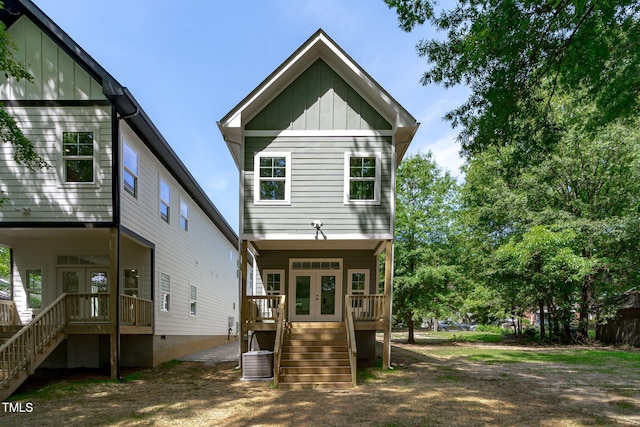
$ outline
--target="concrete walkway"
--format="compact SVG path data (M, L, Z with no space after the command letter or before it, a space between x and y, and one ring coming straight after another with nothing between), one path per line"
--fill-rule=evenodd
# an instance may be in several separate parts
M182 361L201 362L208 366L214 365L221 362L237 362L239 359L239 341L232 341L230 343L214 347L191 354L179 358L178 360Z

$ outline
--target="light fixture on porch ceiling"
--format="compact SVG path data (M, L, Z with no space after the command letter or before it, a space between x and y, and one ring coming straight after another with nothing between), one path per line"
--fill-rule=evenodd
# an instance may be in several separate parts
M316 229L316 233L315 237L316 241L318 239L318 235L319 233L322 234L324 241L325 239L326 241L327 237L321 229L321 228L323 225L323 223L322 222L318 220L315 220L311 222L311 226L315 228Z

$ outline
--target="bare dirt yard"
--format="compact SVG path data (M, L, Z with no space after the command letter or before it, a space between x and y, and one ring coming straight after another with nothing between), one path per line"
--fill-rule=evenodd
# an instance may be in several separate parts
M32 412L14 413L0 411L0 426L359 426L578 426L601 425L640 426L640 351L597 347L546 347L458 342L437 343L425 338L416 345L407 345L395 339L391 356L395 368L389 372L374 368L359 370L358 388L346 390L277 390L268 382L243 381L235 363L221 363L211 367L195 362L173 362L153 369L128 373L126 381L116 382L85 377L69 379L38 377L11 401L32 405Z

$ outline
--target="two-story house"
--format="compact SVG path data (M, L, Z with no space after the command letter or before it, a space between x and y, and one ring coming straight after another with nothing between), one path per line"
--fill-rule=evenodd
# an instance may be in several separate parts
M241 344L243 354L249 349L274 349L274 382L292 386L307 384L336 386L355 384L355 359L375 358L376 331L384 331L383 366L389 367L395 189L395 172L418 127L417 121L323 31L319 30L221 120L218 125L240 172L241 201L240 206L242 333L246 338ZM383 268L379 269L382 254L386 254Z
M32 172L15 163L11 144L0 144L0 189L5 200L0 207L0 244L11 248L12 278L12 303L0 305L18 313L0 318L15 318L21 330L0 348L0 397L8 395L40 362L49 367L109 367L114 378L120 367L149 367L198 350L227 342L235 335L238 318L238 237L129 91L118 82L29 0L5 0L0 17L17 48L16 54L35 78L33 82L0 78L0 101L51 168Z

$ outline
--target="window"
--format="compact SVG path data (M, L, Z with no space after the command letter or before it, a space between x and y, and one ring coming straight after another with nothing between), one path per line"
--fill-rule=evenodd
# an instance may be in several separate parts
M188 231L188 205L182 200L180 200L180 226L183 230Z
M94 183L94 141L93 132L63 132L63 168L64 182L71 183Z
M264 283L265 290L267 295L281 295L282 291L284 287L284 270L263 270L264 279Z
M381 162L381 157L379 153L371 154L355 153L345 154L345 204L380 204L380 186L381 178L380 174Z
M166 182L160 179L160 215L161 219L168 223L170 222L170 188Z
M123 142L123 182L124 190L134 197L137 197L138 164L138 156L136 152L132 150L130 146L125 142Z
M190 291L190 313L191 317L196 315L197 295L197 287L192 285L191 284Z
M368 294L367 290L369 283L369 270L356 270L348 269L349 290L349 294L355 296ZM363 299L352 299L352 307L357 308L363 308Z
M27 282L27 303L29 308L34 309L38 309L42 308L42 275L41 270L37 269L32 270L26 270Z
M170 311L170 276L160 272L160 291L161 311L168 312Z
M254 183L255 189L255 194L254 199L256 204L288 204L290 201L291 183L290 174L290 153L264 153L255 155L254 171L255 179Z
M139 296L139 269L124 269L124 294L127 295L137 297Z

